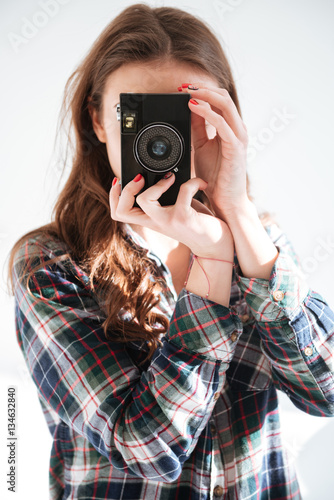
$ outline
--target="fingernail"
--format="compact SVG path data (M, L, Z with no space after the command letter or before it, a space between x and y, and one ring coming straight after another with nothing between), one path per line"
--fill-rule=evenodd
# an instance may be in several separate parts
M182 88L189 88L187 87L192 84L189 83L183 83L182 86Z
M117 177L114 177L112 184L112 186L115 186L118 180Z
M141 180L142 176L141 174L137 174L137 175L134 179L133 178L134 182L139 182L137 181Z
M196 105L200 104L194 99L190 99L189 102L195 105Z
M193 90L199 90L199 88L192 85L190 85L189 84L188 89Z
M170 178L173 174L173 172L169 172L164 175L164 179L166 179Z
M183 90L182 87L178 87L177 91L178 90L180 92Z

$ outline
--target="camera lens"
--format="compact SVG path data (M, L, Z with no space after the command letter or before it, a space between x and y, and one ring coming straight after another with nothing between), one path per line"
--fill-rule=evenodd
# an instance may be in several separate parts
M161 140L155 140L152 145L152 150L153 154L160 157L164 155L165 154L167 149L167 145L165 141Z
M150 171L160 173L170 170L178 165L183 156L184 148L184 143L183 138L177 130L169 124L159 123L151 123L150 125L142 129L138 134L134 142L134 153L137 160L143 167Z
M147 148L148 154L154 159L162 159L168 157L169 153L170 153L171 145L168 139L160 136L161 137L155 137L151 139L148 143Z

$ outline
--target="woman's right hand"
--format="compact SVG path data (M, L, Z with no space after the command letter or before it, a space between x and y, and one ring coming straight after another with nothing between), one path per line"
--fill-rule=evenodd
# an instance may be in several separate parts
M140 208L134 206L135 197L144 186L145 182L143 175L139 181L131 181L121 190L120 183L114 183L110 191L110 207L112 220L144 226L170 237L188 246L193 253L200 257L210 257L229 256L233 261L234 247L233 236L227 224L216 216L203 204L193 198L197 191L206 188L207 182L199 178L193 178L182 184L175 205L161 206L157 199L176 181L174 172L168 179L164 178L145 190L135 198Z

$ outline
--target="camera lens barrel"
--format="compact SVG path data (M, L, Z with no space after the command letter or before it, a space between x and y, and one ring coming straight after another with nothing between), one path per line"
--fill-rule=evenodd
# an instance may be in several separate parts
M180 162L183 156L184 150L184 141L182 136L177 130L169 124L163 123L152 123L140 131L136 137L134 143L134 154L137 161L146 169L152 172L161 173L175 168Z

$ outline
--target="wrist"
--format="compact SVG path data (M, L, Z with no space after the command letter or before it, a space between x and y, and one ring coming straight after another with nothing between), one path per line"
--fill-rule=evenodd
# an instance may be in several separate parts
M236 202L232 206L230 203L224 207L213 204L213 207L215 211L216 216L224 220L228 225L235 220L246 215L253 215L257 216L257 210L254 204L248 197L244 197Z
M221 259L193 258L191 265L188 271L188 275L183 287L188 291L210 300L221 304L229 308L233 264L233 257L231 261L227 261Z
M203 248L198 248L192 247L191 252L196 256L200 258L207 259L224 259L229 261L233 261L234 257L234 241L233 236L231 231L229 230L224 237L223 242L220 242L219 246L209 245Z
M218 254L217 252L211 253L208 251L200 253L196 253L192 252L194 256L207 261L213 259L212 262L216 260L220 260L227 261L233 263L234 257L234 249L232 248L228 249L224 248Z
M232 232L235 243L236 253L243 278L264 279L269 281L271 274L274 263L278 256L278 252L277 248L264 227L259 217L254 203L250 201L239 210L229 214L228 224Z

